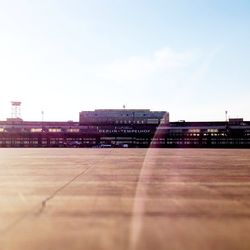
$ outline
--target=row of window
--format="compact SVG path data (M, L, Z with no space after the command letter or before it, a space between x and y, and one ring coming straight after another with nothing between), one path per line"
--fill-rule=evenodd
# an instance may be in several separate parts
M46 146L44 147L51 146L63 146L67 147L85 145L94 146L98 144L88 141L81 143L67 144L63 143L55 142L46 143L44 142L40 144L37 142L30 143L29 141L23 141L22 143L16 142L14 143L9 141L3 142L0 141L0 147L12 146L21 147L25 146L29 147L33 147ZM205 146L209 144L205 143L200 143L196 141L192 142L187 142L177 141L175 142L165 142L167 143L161 142L153 142L150 144L155 145L201 145ZM216 142L211 142L211 145L245 145L250 146L249 142L240 141L232 142L222 141L218 141ZM125 142L113 143L113 145L121 145L118 143L126 143L136 145L149 145L150 143L146 141L140 142L131 142L123 141ZM104 140L103 142L99 142L104 144L106 143Z
M133 129L129 130L123 129L125 130L110 129L112 130L108 129L99 129L98 132L101 133L150 133L150 130L145 129L141 130Z
M48 128L48 130L46 131L51 132L63 132L61 131L76 133L80 132L80 129L78 128L69 128L65 130L61 128ZM29 130L24 129L26 130L24 130L25 132L30 131L32 133L41 133L43 130L43 128L32 128ZM2 132L6 132L8 131L4 128L0 128L0 133Z

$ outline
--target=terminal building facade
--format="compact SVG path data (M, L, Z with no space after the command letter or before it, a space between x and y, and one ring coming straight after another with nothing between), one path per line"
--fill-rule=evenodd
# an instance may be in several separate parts
M151 111L148 109L98 109L94 111L84 111L80 112L79 123L82 124L87 124L104 125L108 124L113 125L134 125L145 124L143 125L149 124L158 125L162 123L166 124L169 123L169 113L164 111Z
M169 122L169 113L165 111L151 111L148 109L98 109L94 111L84 111L80 112L78 122L69 121L67 122L50 122L24 121L21 119L8 119L5 121L0 121L0 147L229 147L250 148L250 121L245 121L242 119L229 119L228 121L208 122L187 122L183 121L173 122Z

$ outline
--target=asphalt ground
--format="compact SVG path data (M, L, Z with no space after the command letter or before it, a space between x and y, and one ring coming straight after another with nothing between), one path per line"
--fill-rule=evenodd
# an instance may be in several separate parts
M7 250L85 249L102 250L152 250L208 249L229 250L250 249L250 150L234 149L76 149L0 149L0 250Z

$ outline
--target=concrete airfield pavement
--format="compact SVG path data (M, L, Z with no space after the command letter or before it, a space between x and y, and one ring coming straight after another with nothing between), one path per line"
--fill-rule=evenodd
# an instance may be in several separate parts
M250 249L250 151L245 149L116 149L0 149L0 250L34 249L39 250L52 249L135 250L168 249L172 250L189 249L195 250L206 249L234 250L239 249Z

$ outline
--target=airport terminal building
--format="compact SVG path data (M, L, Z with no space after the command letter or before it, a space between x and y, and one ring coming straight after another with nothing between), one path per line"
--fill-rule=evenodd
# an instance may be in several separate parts
M184 121L172 122L169 121L169 113L165 111L151 111L148 109L99 109L92 111L83 111L79 113L79 122L67 121L69 122L25 121L19 118L11 118L4 121L0 121L0 147L126 147L218 147L234 147L245 148L250 147L250 121L245 121L242 119L230 119L226 121L210 122L188 122Z

